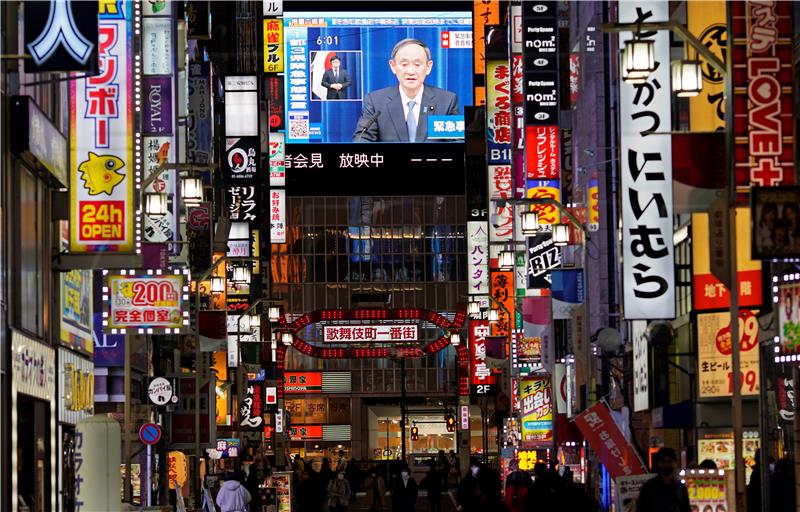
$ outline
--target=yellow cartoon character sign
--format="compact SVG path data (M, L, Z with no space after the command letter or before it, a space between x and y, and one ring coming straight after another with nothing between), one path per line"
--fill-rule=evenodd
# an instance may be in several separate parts
M78 168L81 173L81 178L85 183L85 188L89 191L89 195L98 195L102 193L110 195L116 186L124 180L126 174L117 172L126 164L119 158L112 155L98 155L92 152L88 152L88 159L80 164Z

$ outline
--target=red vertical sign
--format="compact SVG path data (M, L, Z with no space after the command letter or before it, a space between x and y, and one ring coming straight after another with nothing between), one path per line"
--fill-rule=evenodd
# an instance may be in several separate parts
M601 462L606 468L613 479L623 476L638 475L646 472L640 460L612 418L606 405L600 402L586 410L575 419L575 423L595 453L597 453Z

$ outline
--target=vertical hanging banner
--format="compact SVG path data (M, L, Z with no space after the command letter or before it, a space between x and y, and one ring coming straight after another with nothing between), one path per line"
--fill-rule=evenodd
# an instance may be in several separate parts
M648 132L665 132L671 130L670 43L668 30L645 34L645 38L654 41L655 72L650 73L644 85L620 81L620 130L622 182L622 227L624 300L625 316L629 319L675 318L674 259L672 237L672 187L671 136ZM668 1L638 2L619 3L619 18L621 23L653 22L669 20ZM619 34L620 48L634 36L629 31Z
M511 164L511 131L512 127L510 79L511 81L511 73L507 56L505 60L491 60L487 62L487 119L488 161L489 165L498 164Z
M514 290L514 272L508 271L492 271L490 277L490 292L493 300L490 308L498 310L498 317L497 321L492 323L491 328L491 335L508 338L513 330L515 318L514 313L515 309Z
M148 4L144 6L142 24L142 56L144 83L142 132L144 151L143 171L145 179L156 173L162 165L177 162L177 151L174 124L176 119L173 80L174 56L172 51L174 34L171 4L160 6ZM144 240L151 242L165 242L177 239L178 209L177 197L178 187L176 170L166 170L160 172L150 185L145 188L144 193L159 193L168 194L167 214L155 216L144 214L143 230Z
M486 362L486 340L490 333L489 324L488 320L471 320L469 330L470 392L472 396L492 395L496 394L497 377L488 366Z
M103 3L99 13L98 48L100 75L70 80L70 252L130 252L134 251L137 234L134 228L134 193L135 175L132 150L133 140L132 31L132 4L128 0L114 3Z
M525 95L525 118L527 126L558 126L559 93L558 76L558 35L556 1L525 1L523 5L522 19L524 67L525 71L524 91Z
M285 166L285 137L283 132L270 132L268 136L269 138L269 181L270 187L284 187L286 175Z
M264 73L280 73L284 72L283 51L283 24L281 19L263 19L263 36L264 46L263 50L264 68Z
M206 62L189 64L188 89L187 146L187 163L206 164L212 161L212 143L213 139L212 128L213 117L212 112L210 64Z
M493 200L513 198L513 178L511 165L490 165L488 171L489 211L492 213L489 224L490 260L490 267L496 267L500 249L496 242L511 242L513 234L513 225L514 209L512 205L496 206Z
M225 81L225 125L226 139L223 171L225 183L225 193L228 215L232 221L255 223L260 217L261 179L257 171L260 160L258 81L256 76L226 76Z
M285 189L272 189L270 192L270 203L269 207L270 215L270 243L286 243L286 196Z
M723 76L698 53L695 57L702 62L702 89L698 95L689 98L689 127L691 131L706 132L724 130L724 85ZM687 2L687 26L690 33L697 35L702 44L718 58L724 62L727 42L726 13L726 2L722 0L712 0L703 2Z
M473 35L474 73L479 79L473 82L480 85L474 87L475 105L481 105L485 104L486 92L483 79L486 61L485 56L485 29L486 25L495 25L500 23L500 2L497 0L474 0L473 7Z
M614 479L624 476L644 474L645 470L633 448L627 441L612 417L607 406L604 402L599 402L583 412L575 419L575 423L591 447L607 470Z
M244 392L239 401L239 429L244 430L262 430L264 425L264 391L263 382L252 381L248 381Z
M468 260L467 264L468 280L468 293L476 295L488 295L489 291L489 241L486 222L480 221L467 221L467 242Z
M794 82L792 49L793 43L792 2L769 1L765 2L743 1L729 4L733 17L732 22L734 83L734 121L736 140L736 183L738 187L790 185L794 183L794 140L792 92Z

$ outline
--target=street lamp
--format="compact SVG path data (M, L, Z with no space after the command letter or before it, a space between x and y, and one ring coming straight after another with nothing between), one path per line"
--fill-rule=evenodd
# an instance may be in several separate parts
M679 97L689 97L696 96L702 91L702 75L701 62L698 60L683 60L674 60L671 65L672 85L673 92Z
M451 333L450 337L450 341L451 345L455 347L459 346L461 341L460 338L460 334L458 333Z
M241 264L240 266L234 266L233 269L232 282L239 284L249 284L251 279L250 268Z
M181 179L181 196L186 204L197 204L201 202L203 198L203 192L202 181L199 177L186 176Z
M291 346L293 343L293 335L290 331L286 331L282 333L281 338L282 343L286 346Z
M552 234L553 242L555 246L565 246L569 244L569 224L558 223L560 224L552 224Z
M488 321L491 322L497 322L499 319L499 311L496 309L489 309L488 312Z
M537 233L540 227L539 223L538 212L534 211L526 211L521 214L522 220L522 234L527 236L531 236Z
M476 301L470 301L468 304L467 311L468 315L472 318L473 318L477 317L480 313L480 303Z
M210 293L215 294L222 294L225 290L225 278L220 276L213 276L211 279Z
M502 250L499 254L499 260L498 258L499 267L504 270L509 270L513 269L514 265L515 256L513 248L509 246L509 248Z
M268 316L269 322L273 323L277 323L280 319L280 307L276 306L270 306L268 309Z
M155 217L167 215L168 198L166 193L145 193L145 212L148 216Z
M637 79L646 78L651 72L655 71L654 41L637 38L624 42L623 57L623 68L627 73L628 79Z

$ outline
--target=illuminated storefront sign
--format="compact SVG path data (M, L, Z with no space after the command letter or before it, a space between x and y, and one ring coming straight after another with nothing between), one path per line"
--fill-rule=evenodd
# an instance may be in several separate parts
M379 324L377 325L327 325L323 326L323 342L413 342L418 340L418 326L410 324Z
M534 442L551 443L553 438L553 407L551 382L549 377L537 377L522 380L520 386L522 418L522 439L523 443Z
M729 312L719 313L698 314L697 320L698 364L698 379L699 397L728 397L732 395L733 386L731 355L732 351ZM741 379L741 395L759 395L759 377L758 320L754 313L749 310L740 310L738 328L740 349Z
M694 310L720 309L729 307L729 292L727 287L715 277L711 270L711 250L717 253L726 249L709 241L713 240L709 232L718 227L723 229L726 224L717 214L726 215L725 210L714 210L710 213L692 213L692 262L693 280L692 287ZM739 296L739 306L744 307L761 306L762 296L761 262L751 258L750 208L738 208L736 216L737 244L737 261Z
M263 383L254 381L248 381L244 392L239 401L239 429L244 430L261 430L264 425L264 392Z
M497 376L492 371L486 362L486 338L490 335L489 322L485 320L471 320L469 330L470 335L469 344L470 374L470 393L473 395L491 395L496 393Z
M61 274L61 304L60 327L60 339L61 343L87 354L93 354L94 344L92 336L93 304L92 288L93 278L91 270L72 270Z
M24 59L25 72L29 73L49 71L93 71L97 69L98 27L97 23L98 1L52 0L48 2L40 1L24 2L24 47L30 55L30 59Z
M75 424L81 419L92 415L94 404L94 366L92 361L60 347L58 351L59 367L58 382L61 398L59 402L59 421L71 424Z
M635 475L644 474L645 470L635 451L627 441L612 417L607 406L604 402L600 402L581 413L575 420L575 423L612 478Z
M289 436L292 441L300 441L323 440L323 425L298 425L289 427Z
M794 274L773 282L773 286L777 285L778 291L773 296L773 301L778 303L779 327L779 332L775 339L777 349L775 353L775 362L797 362L800 358L800 278L799 274Z
M144 17L143 22L142 53L143 53L143 75L170 75L172 71L173 56L172 49L173 48L171 27L172 21L170 17Z
M787 185L794 183L793 157L794 153L792 91L794 76L792 68L792 3L775 1L744 1L729 3L733 16L732 28L734 68L742 71L734 75L734 83L737 120L735 130L737 144L736 157L736 182L738 186L747 187L754 185L764 186ZM746 114L747 122L739 120Z
M108 316L104 320L105 330L115 334L130 329L146 330L150 332L154 329L178 332L189 324L187 275L183 273L170 275L136 275L131 272L130 274L108 274L103 299L108 305Z
M675 318L675 300L673 244L671 135L659 133L671 129L670 50L670 34L666 31L656 31L642 38L654 41L654 53L656 70L649 75L644 85L620 81L620 136L622 163L622 205L623 285L625 314L628 319ZM668 21L669 17L668 1L651 2L620 2L619 7L619 22L626 23ZM629 31L619 35L620 46L634 37Z
M559 138L559 128L555 126L527 126L526 131L527 150L526 154L527 179L536 180L558 179L560 175Z
M492 299L491 308L498 310L498 318L496 322L492 322L491 329L491 335L502 337L508 339L514 327L515 318L514 317L515 306L514 295L514 272L502 272L492 271L490 274L490 291Z
M558 125L559 92L558 67L558 32L555 2L532 2L524 2L522 11L523 50L525 65L525 124L529 126Z
M511 160L511 131L512 125L510 83L510 71L508 61L501 61L489 60L487 64L487 117L488 161L489 165L498 164L508 164Z
M513 198L513 174L511 165L490 165L488 172L489 211L497 218L489 223L490 267L496 267L499 247L495 242L507 242L511 240L513 235L513 226L514 208L510 203L503 206L496 205L492 200Z
M284 392L288 394L322 393L322 372L285 372L284 377Z
M133 134L133 103L131 39L131 2L119 2L115 4L104 4L104 10L100 14L98 45L101 74L70 81L70 252L133 252L136 235L134 229L134 185L135 177L132 154Z
M286 158L285 151L285 137L283 133L277 132L269 132L269 181L270 187L285 187L286 170L285 163Z
M476 295L486 295L489 291L489 240L487 228L487 223L482 221L467 221L467 253L468 293Z
M263 19L264 63L264 73L284 73L283 30L282 20L278 19Z
M270 243L286 243L286 193L284 189L273 189L269 191L270 197L269 209L270 231Z
M724 91L723 76L698 53L696 58L702 62L702 89L697 96L689 98L689 126L691 131L708 132L724 129ZM686 7L687 26L690 33L698 35L698 39L718 58L724 62L727 42L726 13L726 2L721 0L710 0L703 2L687 2Z

